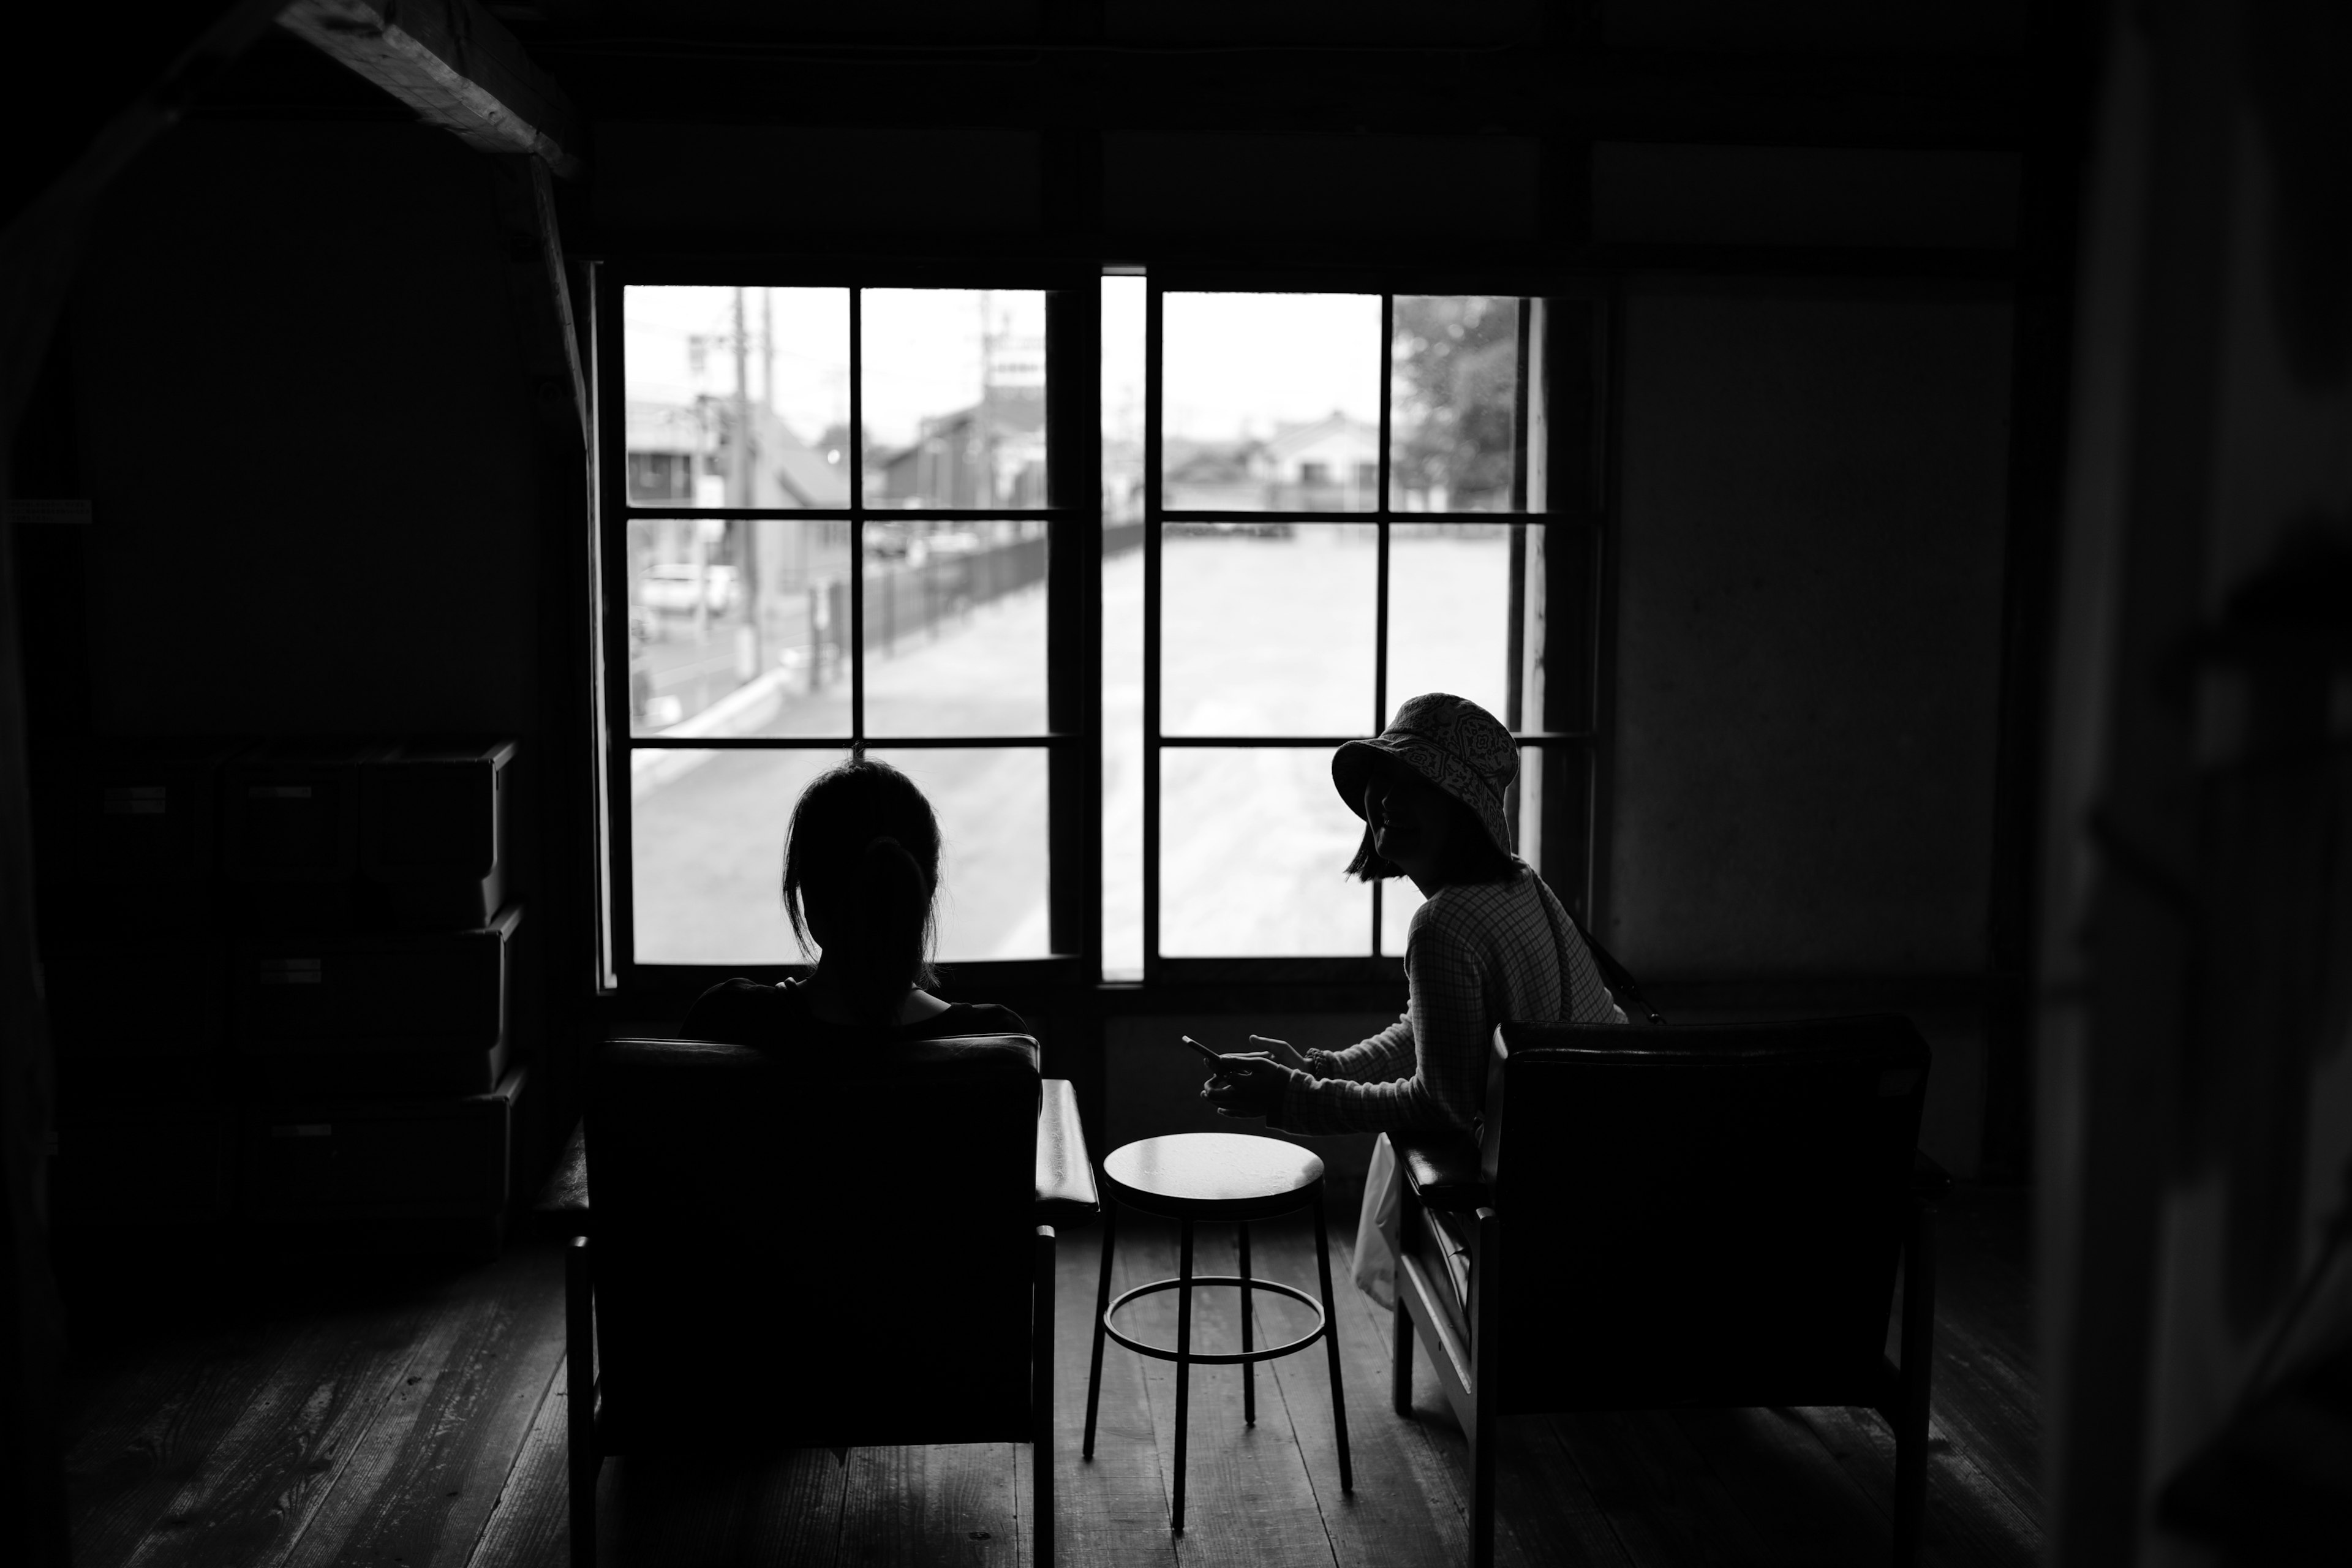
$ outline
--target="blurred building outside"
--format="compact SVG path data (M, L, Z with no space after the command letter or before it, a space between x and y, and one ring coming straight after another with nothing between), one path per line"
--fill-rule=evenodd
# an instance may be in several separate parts
M1266 437L1242 437L1222 441L1170 437L1164 440L1165 504L1170 510L1293 511L1364 512L1378 505L1378 426L1338 410L1318 421L1279 423Z
M694 516L694 509L838 510L852 504L849 431L829 426L811 444L740 382L736 392L699 395L690 402L631 399L626 407L625 477L634 507L679 506L679 517L633 519L628 532L631 732L684 740L798 731L793 711L845 704L850 623L850 523L844 520ZM1046 504L1043 340L1006 333L985 341L978 402L922 421L906 447L869 446L865 457L866 502L871 509L1031 509ZM887 658L910 637L936 637L980 605L1044 585L1047 531L1043 520L942 520L869 516L864 533L866 653ZM707 753L677 751L633 758L635 792L641 795L697 764ZM733 340L714 336L697 344L730 348Z
M904 447L870 455L865 480L869 506L910 509L1029 509L1045 506L1045 345L1039 338L990 335L983 343L982 392L979 403L921 419L915 440Z

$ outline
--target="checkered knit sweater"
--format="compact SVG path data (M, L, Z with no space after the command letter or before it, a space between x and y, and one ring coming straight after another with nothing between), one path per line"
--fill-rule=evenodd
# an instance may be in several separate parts
M1549 888L1522 862L1517 875L1502 882L1444 887L1423 904L1411 921L1405 961L1409 992L1408 1010L1381 1033L1339 1052L1307 1052L1307 1073L1293 1076L1272 1127L1304 1134L1454 1129L1476 1135L1493 1030L1504 1019L1625 1023L1582 940Z

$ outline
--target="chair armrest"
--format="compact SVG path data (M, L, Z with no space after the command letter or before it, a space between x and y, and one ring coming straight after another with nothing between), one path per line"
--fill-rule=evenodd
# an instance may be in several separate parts
M548 1228L562 1236L582 1236L589 1234L592 1226L583 1122L576 1124L557 1163L542 1187L533 1209L545 1217Z
M1912 1192L1914 1196L1932 1206L1948 1194L1954 1184L1954 1178L1923 1151L1916 1151L1912 1177Z
M1099 1212L1099 1201L1073 1087L1068 1080L1048 1079L1042 1081L1035 1156L1036 1220L1043 1225L1074 1224L1088 1219Z
M1404 1176L1419 1201L1431 1209L1454 1212L1472 1212L1490 1203L1477 1146L1464 1134L1449 1132L1389 1134Z

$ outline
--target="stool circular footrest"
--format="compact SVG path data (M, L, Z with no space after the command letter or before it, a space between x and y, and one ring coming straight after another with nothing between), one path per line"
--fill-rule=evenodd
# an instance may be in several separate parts
M1145 1355L1171 1362L1181 1360L1197 1364L1241 1364L1270 1360L1296 1352L1321 1340L1328 1327L1320 1301L1298 1289L1279 1282L1235 1276L1194 1275L1188 1283L1193 1288L1216 1285L1244 1286L1285 1296L1306 1305L1316 1313L1316 1325L1300 1337L1278 1346L1237 1352L1183 1352L1142 1342L1122 1333L1111 1321L1113 1315L1130 1302L1147 1294L1182 1288L1188 1282L1174 1278L1138 1286L1117 1298L1102 1313L1104 1333L1124 1347Z

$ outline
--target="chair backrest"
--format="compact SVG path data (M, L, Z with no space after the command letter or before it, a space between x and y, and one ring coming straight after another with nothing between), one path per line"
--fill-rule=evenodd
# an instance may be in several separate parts
M1499 1322L1509 1365L1507 1410L1868 1402L1876 1397L1929 1059L1927 1045L1905 1017L1875 1016L1755 1025L1643 1027L1507 1023L1496 1035L1482 1154L1501 1225Z
M603 1408L613 1450L1024 1440L1028 1436L1035 1140L1040 1089L1036 1042L1024 1036L971 1037L859 1046L845 1060L683 1040L619 1040L603 1047L593 1079L586 1128Z

